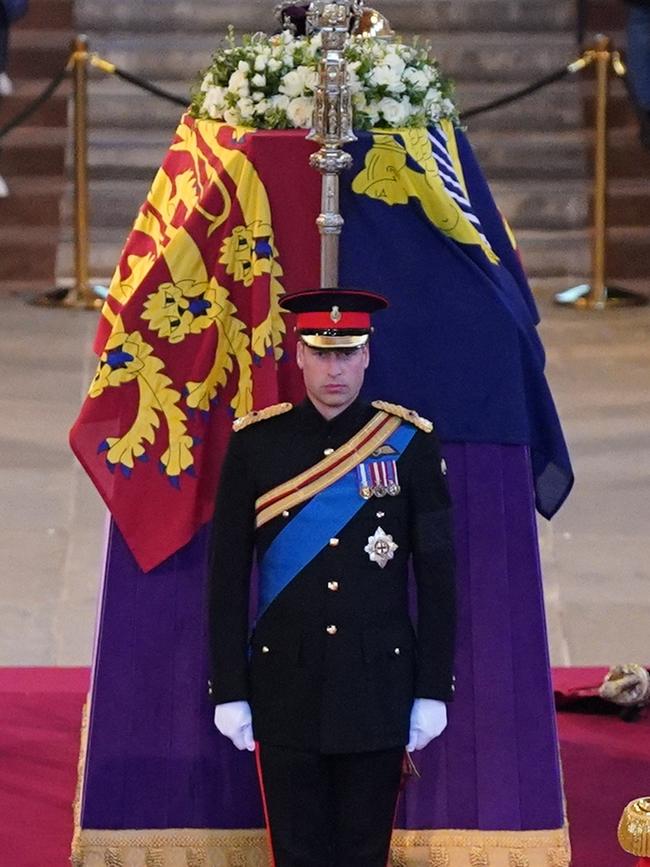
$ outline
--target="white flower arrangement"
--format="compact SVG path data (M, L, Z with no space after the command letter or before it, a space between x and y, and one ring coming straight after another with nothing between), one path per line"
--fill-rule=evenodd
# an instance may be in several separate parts
M211 65L202 75L200 84L193 94L191 113L198 118L210 118L232 124L268 129L311 128L321 49L321 35L295 36L287 30L272 36L261 33L245 36L238 45L231 30L224 46L214 54ZM425 127L445 119L458 123L458 115L453 96L453 85L441 72L425 47L365 36L352 36L345 51L350 79L355 129L414 127Z

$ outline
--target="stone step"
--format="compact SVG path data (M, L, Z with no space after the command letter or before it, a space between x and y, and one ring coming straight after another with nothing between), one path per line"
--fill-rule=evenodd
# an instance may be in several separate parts
M14 93L4 97L0 100L0 125L10 120L37 98L49 82L44 79L34 79L32 80L14 80ZM69 85L65 82L59 89L24 122L24 126L61 126L67 122L67 112Z
M58 175L50 177L12 176L10 180L10 196L0 200L0 225L4 233L5 227L32 226L38 224L50 227L57 227L59 223L59 207L64 187L64 178Z
M522 230L580 229L591 225L592 217L590 205L591 183L587 180L568 179L559 186L555 180L541 181L496 180L491 185L492 193L499 208L517 233ZM93 180L90 185L90 214L93 227L120 230L126 236L148 192L148 182L144 178L138 183L128 180ZM615 179L610 183L608 202L608 222L611 227L640 226L647 222L647 216L650 212L650 180ZM43 185L43 181L29 182L12 182L12 200L0 201L0 222L17 223L23 216L44 208L54 207L60 186L56 181ZM72 195L68 194L61 203L61 220L64 226L71 226L73 219Z
M509 177L524 178L581 178L587 175L589 165L586 158L585 135L581 130L563 132L532 132L524 137L517 132L503 133L495 143L493 135L485 130L472 135L472 142L485 172L490 179ZM162 159L173 134L173 129L163 132L156 130L134 129L129 130L104 129L91 131L90 170L93 178L127 178L150 177Z
M586 0L585 4L586 8L587 28L589 32L602 32L609 33L615 30L623 28L625 19L625 7L619 3L613 3L608 0Z
M89 124L95 129L124 127L129 128L133 126L133 118L138 117L138 128L145 129L173 130L178 124L183 108L162 98L154 96L133 85L113 76L106 76L101 78L94 77L89 83L88 100ZM190 97L187 82L181 81L162 81L153 79L153 82L171 93L187 100L189 105Z
M2 141L2 173L9 179L12 175L25 176L62 176L65 164L65 148L68 138L68 131L64 128L34 128L22 126L12 130Z
M574 14L571 4L554 0L468 0L438 0L424 4L418 0L383 0L377 6L383 14L387 16L396 32L412 31L416 32L474 30L483 33L494 31L502 32L527 31L546 33L555 31L572 32L574 28Z
M73 30L74 23L73 3L69 0L30 0L27 13L24 18L12 27L11 34L12 42L19 33L24 30L30 30L36 27L41 30Z
M501 179L548 180L580 179L587 176L588 166L586 155L585 136L582 130L557 131L549 133L535 131L523 136L517 131L505 131L496 138L489 130L482 131L476 130L471 135L472 144L485 174L490 182Z
M560 185L555 181L496 181L491 184L491 189L498 207L515 230L526 229L582 228L592 225L593 215L591 204L593 188L590 180L569 180ZM609 182L607 213L609 226L619 229L647 225L650 209L650 179L634 179L616 178Z
M579 84L572 78L557 83L515 102L489 111L471 118L466 121L470 137L477 131L486 130L493 132L516 131L520 134L524 134L531 130L568 130L583 127L583 111L579 96ZM511 94L517 89L517 84L496 82L490 83L461 82L457 88L457 102L461 112L480 107Z
M591 270L591 235L588 229L560 229L551 230L535 229L522 229L517 232L517 238L525 268L530 279L575 277L580 282L588 278ZM608 232L608 274L611 281L641 280L648 275L647 261L650 250L648 235L646 229L613 227ZM94 228L91 234L90 257L90 272L105 282L110 280L124 244L126 233L118 228ZM62 278L71 276L73 269L73 245L70 230L63 229L57 264L57 277Z
M8 71L12 79L29 78L47 79L57 73L64 67L70 56L72 34L65 33L59 30L23 29L18 29L12 32Z
M458 80L508 81L526 83L533 82L573 60L576 54L572 37L566 33L546 34L543 40L533 33L495 33L471 32L441 33L437 31L421 34L423 38L431 40L434 54L438 59L444 72ZM193 34L184 32L166 32L134 34L116 31L93 36L91 48L106 59L130 72L148 78L184 80L190 82L196 79L198 71L205 67L223 35L217 32Z
M534 280L537 276L548 277L582 274L581 283L589 278L591 271L591 232L585 229L542 232L534 230L519 231L517 237L524 265L530 278ZM648 276L648 257L650 253L650 241L646 227L613 227L608 231L607 250L607 273L610 282L624 282L629 279L642 279Z
M385 0L380 5L380 11L387 16L396 32L433 30L456 31L471 28L485 32L496 29L502 32L522 30L537 31L571 31L574 27L574 14L570 4L545 0L446 0L424 3L419 0ZM273 13L274 3L236 3L229 0L217 4L209 0L157 0L154 4L148 0L118 0L109 4L83 4L79 17L82 26L97 33L126 28L135 33L156 31L161 25L170 29L197 32L225 30L231 22L240 31L273 31L278 25Z
M55 266L56 250L59 232L57 227L31 226L3 226L0 235L0 280L9 280L18 278L22 281L40 279L47 280L53 283Z

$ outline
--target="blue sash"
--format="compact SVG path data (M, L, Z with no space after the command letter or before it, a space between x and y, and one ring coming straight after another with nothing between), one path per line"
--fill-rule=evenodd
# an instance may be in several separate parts
M258 617L262 615L279 594L328 544L357 513L367 501L361 497L355 467L345 475L312 498L300 511L277 535L267 550L260 564L260 587ZM386 442L401 455L417 430L411 425L402 424Z

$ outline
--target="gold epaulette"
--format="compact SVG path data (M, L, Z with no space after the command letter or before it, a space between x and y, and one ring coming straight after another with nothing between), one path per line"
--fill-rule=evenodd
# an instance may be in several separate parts
M638 857L645 858L650 857L650 798L640 798L628 804L623 813L618 828L618 839L621 846L625 851Z
M408 409L402 406L382 401L375 401L371 404L375 409L386 412L401 418L427 433L431 433L434 429L433 423L427 419L420 416L416 411Z
M254 410L242 417L234 421L232 427L235 432L239 432L250 425L282 414L287 412L293 408L293 404L289 402L283 402L258 410Z

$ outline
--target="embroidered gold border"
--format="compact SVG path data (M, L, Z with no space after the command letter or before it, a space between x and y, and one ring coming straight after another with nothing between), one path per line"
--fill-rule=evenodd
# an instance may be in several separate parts
M256 528L260 527L284 511L306 501L332 484L365 459L401 425L401 420L382 412L377 415L352 438L327 458L293 479L277 487L258 499L256 506L260 510L256 519ZM370 435L375 427L381 427L364 445L356 447ZM318 478L301 487L303 481L318 473ZM264 508L264 503L272 499L276 501ZM341 455L351 451L347 458L341 461Z
M266 831L261 829L225 830L166 829L116 831L84 830L78 834L72 860L75 867L209 867L270 867L270 856ZM394 867L570 867L570 851L567 828L557 830L484 832L475 830L395 831L392 840L390 864Z

